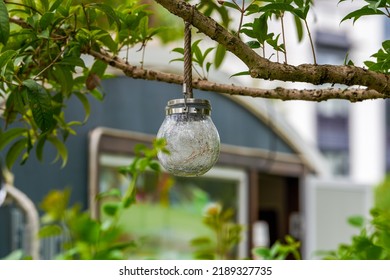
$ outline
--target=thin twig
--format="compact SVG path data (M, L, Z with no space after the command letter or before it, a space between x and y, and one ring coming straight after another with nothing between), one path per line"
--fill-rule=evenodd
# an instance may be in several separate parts
M317 61L315 51L314 45L310 30L306 19L304 20L305 24L308 34L311 46L313 56L314 64L317 65Z
M388 7L385 7L385 9L387 13L387 15L386 16L390 18L390 12Z
M244 3L246 2L242 1L242 7L240 9L240 20L238 29L237 34L238 38L239 37L239 33L240 34L243 22L244 15L245 11L245 5ZM235 1L233 2L239 7Z
M20 6L31 9L33 11L36 13L39 13L37 14L42 15L42 13L33 7L26 5L27 4L13 2L7 1L5 0L4 3L7 4L13 5Z
M43 69L36 75L35 76L33 79L35 80L40 76L48 69L56 63L63 54L64 53L66 48L64 46L64 48L56 57L52 62Z
M89 17L87 13L85 8L85 4L83 2L82 7L82 9L84 14L86 18L87 29L90 30L91 30L89 19Z
M287 50L285 34L284 21L284 13L282 13L281 16L281 21L282 35L284 47L284 51L285 63L288 64L287 55Z

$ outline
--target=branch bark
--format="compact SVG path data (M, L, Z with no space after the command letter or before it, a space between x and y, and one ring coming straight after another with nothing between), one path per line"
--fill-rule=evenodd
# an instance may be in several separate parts
M353 102L361 101L371 99L376 99L387 98L387 96L374 90L366 89L337 89L333 88L325 89L300 90L296 89L288 89L279 87L274 89L263 89L216 83L207 80L197 79L193 79L193 88L232 95L233 95L268 98L272 99L289 100L323 101L331 99L344 99ZM102 51L89 50L86 52L95 58L103 61L115 68L121 70L126 76L137 79L152 80L176 84L182 84L184 80L183 76L175 74L146 69L128 64L127 62L116 56L113 56L106 52Z
M328 83L333 84L343 84L349 86L353 86L357 85L366 87L370 90L374 90L385 95L386 97L390 97L390 84L389 80L390 76L354 66L316 65L308 64L304 64L296 66L273 62L260 56L236 36L232 34L211 18L204 15L194 7L182 0L154 0L159 4L172 13L195 26L200 32L205 34L213 40L223 45L232 53L246 64L252 77L269 80L276 80L296 82L305 82L317 85Z

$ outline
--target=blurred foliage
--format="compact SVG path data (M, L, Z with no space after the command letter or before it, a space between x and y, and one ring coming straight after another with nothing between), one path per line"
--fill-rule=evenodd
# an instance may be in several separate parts
M1 260L31 260L31 257L27 256L26 255L23 250L15 250L6 256L0 259Z
M233 222L234 218L234 211L230 209L223 210L221 205L217 203L208 205L205 211L203 222L207 227L211 229L213 233L212 237L205 236L196 238L191 241L191 244L194 248L194 259L213 260L223 260L232 259L234 254L233 249L237 249L236 247L240 241L243 227Z
M349 218L348 222L350 225L360 229L360 233L352 237L350 244L340 244L337 250L323 253L325 259L340 260L390 260L390 178L388 175L385 180L375 189L375 200L374 207L370 212L371 217L368 222L364 217L357 216Z
M288 258L292 258L296 260L300 260L301 256L299 251L301 244L300 242L295 240L292 236L285 236L285 242L277 241L269 248L263 247L259 247L252 249L252 253L255 259L272 260L284 260Z
M166 152L165 147L165 140L161 139L155 140L152 149L140 144L136 148L136 156L133 162L129 166L122 168L122 173L130 177L130 184L123 197L118 189L110 190L105 193L100 193L98 199L107 198L112 198L108 203L102 203L102 209L105 216L103 219L96 219L91 217L89 211L82 211L81 207L77 204L69 206L69 202L71 193L69 189L52 191L45 197L40 206L44 213L41 220L43 225L40 230L39 235L40 238L48 238L56 236L61 237L62 243L62 252L57 258L61 259L110 260L126 259L131 252L137 245L136 240L132 240L128 233L119 225L118 221L124 210L130 207L135 203L136 191L135 186L139 175L148 170L159 172L160 168L158 162L154 159L159 151Z

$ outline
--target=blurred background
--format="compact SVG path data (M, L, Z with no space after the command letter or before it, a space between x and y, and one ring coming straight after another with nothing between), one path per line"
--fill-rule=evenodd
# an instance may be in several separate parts
M234 250L235 258L251 257L251 248L261 246L268 247L288 234L301 242L300 250L304 259L318 258L317 251L335 250L340 243L347 242L358 230L349 226L346 221L350 216L359 215L367 217L373 205L374 187L383 181L390 168L390 102L383 100L367 101L353 104L346 101L335 100L318 103L299 101L279 101L227 96L211 92L194 92L195 97L209 99L213 107L212 118L220 134L222 146L219 160L215 167L204 176L195 178L177 178L167 175L162 181L152 172L144 174L138 181L138 203L120 220L133 236L143 240L143 247L134 254L134 258L177 259L191 259L190 241L197 236L210 234L201 220L208 205L216 202L235 211L234 221L244 226L240 244ZM164 118L166 102L171 99L181 98L181 86L127 78L112 70L115 78L103 81L104 102L90 100L92 117L67 142L69 157L66 167L51 163L56 152L45 146L45 159L43 163L32 157L22 166L16 165L12 171L14 175L14 185L32 200L36 208L51 189L70 187L72 191L71 202L78 202L96 218L100 215L99 205L94 198L98 193L115 188L124 189L128 183L127 179L117 172L118 167L129 164L134 157L134 148L137 143L151 144ZM338 1L316 0L310 20L318 64L344 64L346 57L359 66L380 48L382 42L390 37L390 24L381 17L363 17L353 25L350 21L339 23L344 16L359 6L359 1L337 6ZM30 208L18 200L8 197L0 210L0 258L19 248L29 252L34 248L30 230L33 217L27 214ZM221 67L210 75L211 80L265 88L285 87L308 88L306 84L273 82L230 76L247 69L228 54ZM182 45L181 41L167 45L155 40L146 48L144 67L182 73L182 64L168 62L177 57L171 50ZM307 36L298 44L293 19L286 16L286 47L290 64L313 63L310 45ZM54 258L60 250L61 237L42 240L39 254L42 259ZM77 99L67 106L67 114L73 119L84 119L84 108ZM136 65L141 59L141 54L135 51L129 54L129 60ZM204 48L212 45L206 38L200 43ZM278 29L280 23L276 21L270 28Z

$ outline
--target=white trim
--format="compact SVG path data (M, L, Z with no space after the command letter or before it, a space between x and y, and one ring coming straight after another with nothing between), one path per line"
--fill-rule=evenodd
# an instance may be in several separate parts
M40 241L38 237L38 233L40 228L40 221L38 211L35 206L31 199L24 193L14 186L9 184L5 184L5 189L8 195L18 206L23 212L26 218L25 231L25 236L24 236L26 244L26 253L32 257L32 259L36 260L40 259L39 255Z
M307 176L304 185L304 207L303 211L304 219L303 232L305 232L303 254L303 259L311 259L316 257L312 255L319 248L316 248L318 233L316 229L318 222L316 218L317 216L316 193L319 189L324 189L336 191L343 191L358 192L364 194L364 205L361 205L361 212L368 214L373 204L373 199L372 188L370 185L360 184L346 180L329 180L319 179L311 176Z

